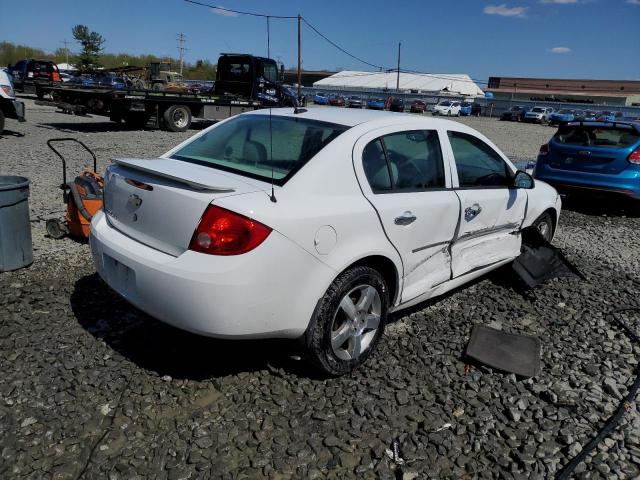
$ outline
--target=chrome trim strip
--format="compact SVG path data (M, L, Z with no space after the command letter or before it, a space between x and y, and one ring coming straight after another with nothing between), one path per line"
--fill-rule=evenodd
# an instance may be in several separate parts
M456 239L456 243L462 240L467 240L506 230L517 230L521 223L510 223L502 225L483 229L467 233L460 236Z
M444 241L423 246L417 248L412 250L412 253L416 253L421 251L427 249L438 246L448 244L452 242L452 240L448 241Z

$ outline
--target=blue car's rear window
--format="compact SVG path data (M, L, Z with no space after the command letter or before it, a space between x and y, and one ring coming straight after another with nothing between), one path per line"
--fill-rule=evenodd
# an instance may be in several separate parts
M610 126L598 126L570 125L568 126L560 127L553 139L558 143L569 145L588 146L597 146L615 148L625 148L633 145L640 140L640 133L632 127Z

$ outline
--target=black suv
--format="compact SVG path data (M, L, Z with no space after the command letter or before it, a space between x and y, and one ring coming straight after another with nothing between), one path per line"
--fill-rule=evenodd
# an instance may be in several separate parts
M13 67L9 66L8 69L13 79L14 87L17 92L32 94L36 94L38 98L42 98L44 94L41 88L43 86L49 86L54 83L61 83L61 79L57 65L51 61L43 60L26 59L17 62Z

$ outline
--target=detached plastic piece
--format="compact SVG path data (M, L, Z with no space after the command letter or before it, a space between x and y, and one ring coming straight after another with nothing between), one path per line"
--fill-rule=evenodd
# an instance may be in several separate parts
M529 288L533 288L547 280L554 278L566 277L584 279L584 276L566 258L560 250L543 239L536 229L526 240L523 244L521 255L515 259L512 265L514 270Z
M541 369L540 363L541 341L536 337L525 335L508 333L491 328L485 325L476 324L473 328L466 351L466 355L486 365L496 369L526 377L532 377L538 375Z

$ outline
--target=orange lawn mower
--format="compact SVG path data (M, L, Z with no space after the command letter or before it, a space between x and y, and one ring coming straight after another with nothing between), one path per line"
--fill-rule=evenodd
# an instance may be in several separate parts
M62 161L62 175L63 181L59 188L63 191L63 200L67 207L64 222L57 219L50 219L46 221L46 231L53 239L59 239L67 235L78 240L88 240L91 220L97 211L103 207L103 195L104 183L103 178L96 173L97 167L97 160L94 152L82 142L74 138L58 138L48 140L47 144ZM80 144L93 157L93 171L85 170L72 181L67 182L66 161L62 154L52 144L62 142L74 142Z

